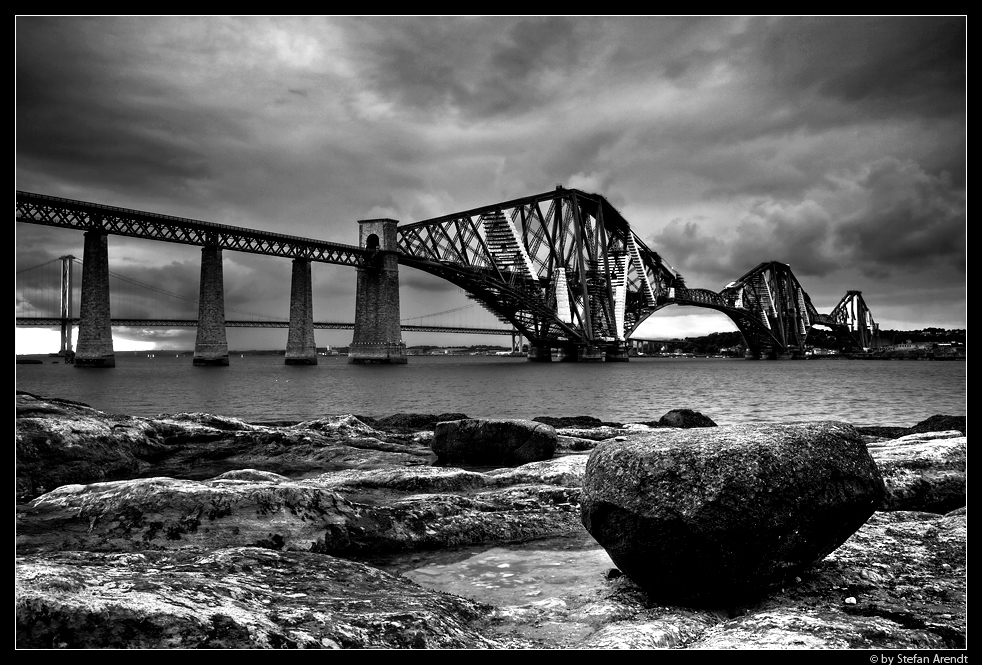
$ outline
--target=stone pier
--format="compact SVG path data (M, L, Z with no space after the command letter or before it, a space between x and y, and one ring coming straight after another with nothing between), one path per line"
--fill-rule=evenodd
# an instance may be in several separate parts
M586 346L577 347L575 357L577 362L604 362L605 358L605 350L603 347L595 345L588 345Z
M629 362L629 342L625 341L626 342L618 342L608 343L605 350L604 362Z
M530 345L527 356L528 362L628 362L628 350L627 343L622 342L603 345L569 346L559 346L553 347L537 345Z
M312 309L312 280L310 259L294 259L292 270L290 313L290 325L284 363L290 365L317 365L317 358Z
M79 326L75 362L75 368L114 368L115 364L111 325L108 250L108 235L102 231L94 230L84 233L84 246Z
M201 275L200 280L198 325L193 360L193 366L229 366L228 348L225 325L222 249L216 246L204 246L202 250Z
M403 364L407 362L404 344L401 337L399 285L396 229L397 221L390 219L359 220L359 246L370 251L365 266L357 269L356 311L353 339L348 355L349 363Z

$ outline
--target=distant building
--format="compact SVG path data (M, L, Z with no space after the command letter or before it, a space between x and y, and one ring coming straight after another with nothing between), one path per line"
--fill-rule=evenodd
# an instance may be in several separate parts
M902 351L929 350L935 345L930 342L913 342L909 339L904 343L893 345L893 350Z

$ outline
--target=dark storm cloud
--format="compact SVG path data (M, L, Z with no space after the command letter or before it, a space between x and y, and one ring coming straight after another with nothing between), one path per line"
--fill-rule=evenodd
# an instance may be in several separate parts
M703 284L686 280L690 287L710 288L717 291L726 283L736 279L762 262L774 260L790 264L797 276L824 276L841 265L842 261L827 246L830 222L827 212L814 203L783 207L760 201L732 231L723 235L702 229L698 223L675 220L651 239L657 250L671 265L685 273L691 271L710 282Z
M965 271L965 232L966 224L964 195L953 188L949 177L929 175L912 162L887 158L874 162L851 180L845 180L807 200L796 204L765 200L749 206L749 213L730 229L715 233L701 229L699 222L675 220L652 238L655 247L671 263L681 269L719 280L735 278L761 261L776 260L790 264L797 276L826 278L835 270L852 269L867 277L892 280L895 285L914 284L921 286L945 283Z
M890 272L925 269L939 265L952 267L961 272L965 271L966 234L966 212L964 197L952 188L950 176L930 176L912 162L885 159L874 163L858 184L866 193L865 205L838 229L836 242L862 264L875 271L883 266L892 266Z
M939 117L963 114L966 67L966 17L859 17L855 18L809 18L757 19L745 37L760 45L758 56L779 93L787 93L797 98L811 94L842 102L844 109L884 117L896 116Z
M913 158L932 173L950 172L955 187L964 185L965 57L964 18L858 19L759 18L747 21L743 28L717 32L715 49L703 47L713 41L703 38L689 45L683 35L697 32L701 25L687 24L676 39L687 61L685 68L667 64L673 77L665 77L684 105L679 113L669 113L635 129L639 147L652 149L652 159L705 180L704 196L712 198L744 195L799 196L832 169L854 162L862 149L864 159L882 157ZM715 89L708 104L698 104L708 82Z
M523 19L488 18L478 21L466 18L446 18L421 21L416 19L353 19L352 45L362 53L361 70L372 90L381 98L398 102L401 109L441 113L460 113L469 120L527 112L545 101L555 92L553 83L544 79L551 76L566 77L574 73L579 63L579 53L588 34L582 24L563 17L540 17Z
M16 138L18 163L29 179L35 174L70 176L81 184L124 189L139 188L146 192L179 193L212 175L200 138L240 140L244 137L233 121L234 113L204 110L185 98L179 89L165 85L161 80L141 77L141 60L151 56L135 47L125 32L90 32L105 25L101 19L72 20L40 19L18 19L18 51L16 88L18 107Z

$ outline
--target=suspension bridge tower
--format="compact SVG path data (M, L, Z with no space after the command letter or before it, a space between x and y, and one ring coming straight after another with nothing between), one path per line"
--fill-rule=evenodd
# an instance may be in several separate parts
M61 274L61 299L60 306L61 324L60 347L58 355L64 357L66 362L74 362L74 352L72 346L72 327L73 309L72 305L73 285L73 264L76 258L70 254L60 257L62 263Z

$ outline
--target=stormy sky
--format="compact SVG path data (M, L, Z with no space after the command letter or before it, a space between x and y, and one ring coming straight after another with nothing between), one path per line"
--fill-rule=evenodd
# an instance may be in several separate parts
M17 17L16 22L16 189L357 245L357 219L390 217L405 223L550 190L558 184L605 195L649 246L685 276L687 285L717 291L764 260L788 263L820 312L829 312L848 289L860 289L880 328L966 327L966 17L778 18L554 17L372 17L220 18ZM200 249L110 236L110 270L192 299L197 296ZM226 316L245 319L243 312L288 317L290 261L225 251ZM17 271L69 253L82 257L82 233L17 223ZM458 288L405 267L401 272L403 318L470 305ZM314 264L315 320L353 320L355 273L350 268ZM724 315L677 306L655 316L645 330L653 338L736 329ZM117 346L192 348L194 331L116 331ZM285 347L286 331L228 330L231 348ZM466 344L496 339L406 333L406 343ZM492 326L495 318L469 309L455 323ZM317 331L317 344L347 344L352 333ZM32 338L41 332L18 330L18 352ZM30 305L18 291L18 313Z

